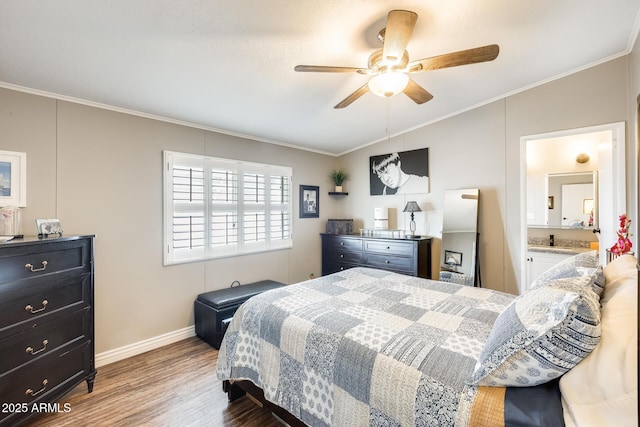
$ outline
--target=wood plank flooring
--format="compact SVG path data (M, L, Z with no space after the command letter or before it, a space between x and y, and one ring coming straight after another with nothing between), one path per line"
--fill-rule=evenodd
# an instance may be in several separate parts
M227 396L222 390L222 385L215 374L218 352L196 336L146 353L99 368L92 394L87 393L86 381L60 400L60 404L69 403L72 411L65 413L39 414L24 425L31 427L66 426L181 426L279 427L283 425L265 409L259 407L246 396L228 404Z

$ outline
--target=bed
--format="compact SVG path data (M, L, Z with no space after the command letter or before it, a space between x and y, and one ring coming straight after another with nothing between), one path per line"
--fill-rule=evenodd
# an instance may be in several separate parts
M564 263L562 268L541 278L531 291L519 297L495 291L418 278L381 270L359 267L267 292L250 299L237 311L225 335L218 358L217 372L232 400L232 387L242 387L292 416L302 426L409 426L564 425L567 409L560 392L560 377L587 357L599 343L601 335L600 295L604 286L604 273L591 258L584 256Z

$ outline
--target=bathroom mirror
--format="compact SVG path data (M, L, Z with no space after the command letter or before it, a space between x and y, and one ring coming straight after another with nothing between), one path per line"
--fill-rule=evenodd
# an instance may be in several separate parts
M531 227L546 228L598 228L597 172L593 171L586 172L560 173L527 176L527 225Z
M627 211L626 203L627 191L625 168L625 155L626 125L624 121L574 129L563 130L521 137L520 164L521 179L520 184L521 201L520 236L520 264L521 292L526 289L527 270L531 265L527 260L527 252L530 240L553 234L548 228L562 228L565 238L592 241L597 239L607 245L617 240L618 214ZM544 178L546 174L573 173L590 173L594 179L594 227L586 232L580 228L572 230L567 226L550 226L539 219L546 208L548 215L549 200L545 193ZM532 195L530 191L539 191L542 201L536 205L530 203ZM599 264L606 265L606 250L599 250ZM561 203L553 197L554 210L562 207ZM542 213L532 210L532 206L542 207ZM530 186L532 179L537 179L540 185ZM590 232L597 229L596 235Z
M441 268L439 280L472 286L480 286L480 280L478 258L477 233L479 198L479 189L463 189L459 190L449 190L445 191L443 219L442 246L440 257L440 264Z

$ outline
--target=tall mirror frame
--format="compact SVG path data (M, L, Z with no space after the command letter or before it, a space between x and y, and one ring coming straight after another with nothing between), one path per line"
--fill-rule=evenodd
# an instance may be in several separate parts
M478 215L480 196L480 189L459 189L457 190L446 190L444 203L442 241L440 257L440 269L439 280L471 286L481 286L478 256Z

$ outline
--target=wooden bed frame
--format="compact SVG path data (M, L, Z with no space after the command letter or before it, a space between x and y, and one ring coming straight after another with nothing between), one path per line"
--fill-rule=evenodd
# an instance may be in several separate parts
M224 380L222 384L223 391L227 393L229 402L232 402L246 395L257 405L271 411L273 415L292 427L307 427L307 425L283 408L267 400L264 396L263 390L248 380L238 380L234 381Z

